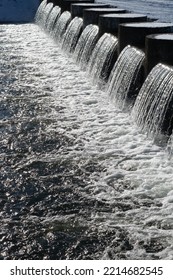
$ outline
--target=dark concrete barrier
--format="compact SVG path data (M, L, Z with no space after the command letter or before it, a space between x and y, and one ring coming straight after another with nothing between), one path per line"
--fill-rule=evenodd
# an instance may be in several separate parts
M83 12L83 27L84 29L87 25L91 24L95 24L98 25L99 20L99 16L103 14L118 13L124 13L127 11L123 9L113 8L92 8L90 9L85 9Z
M71 5L75 3L94 3L94 0L59 0L59 5L61 8L62 12L65 11L71 11Z
M71 12L72 18L77 17L75 16L79 17L83 17L83 13L84 9L95 8L106 8L110 7L110 6L106 4L92 3L74 3L76 4L72 4L71 7Z
M116 36L118 35L118 30L119 24L125 23L136 22L143 22L147 21L147 16L145 15L133 13L121 13L119 14L112 14L100 15L99 18L99 36L103 35L105 33L110 33Z
M143 50L145 50L145 37L148 35L162 33L169 33L173 32L173 23L168 23L150 22L142 22L138 23L130 23L120 24L119 27L118 35L119 41L119 54L127 45L131 45L134 46Z
M51 3L50 2L57 6L59 6L60 0L47 0L47 3Z
M148 74L155 65L159 63L165 63L163 64L173 65L173 34L153 34L155 35L150 35L146 37L146 74Z

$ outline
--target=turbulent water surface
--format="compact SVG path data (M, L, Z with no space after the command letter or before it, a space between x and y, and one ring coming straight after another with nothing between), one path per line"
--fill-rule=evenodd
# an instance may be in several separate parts
M157 146L130 121L129 115L118 110L109 100L107 93L96 88L79 68L73 60L63 54L59 47L38 26L30 24L23 25L0 25L1 70L0 121L0 156L1 160L0 187L0 259L164 259L173 259L173 166L172 159L168 157L166 149Z

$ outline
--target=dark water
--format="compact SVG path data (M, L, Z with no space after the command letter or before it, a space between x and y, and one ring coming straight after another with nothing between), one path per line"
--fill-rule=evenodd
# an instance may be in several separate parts
M105 0L101 1L104 3L108 3L113 5L117 5L118 7L125 8L130 11L133 12L137 12L145 14L152 18L158 19L159 21L168 22L173 22L173 16L172 12L173 8L173 1L171 0L130 0L132 1L124 0Z
M100 91L90 83L85 73L81 71L73 61L63 54L56 44L35 25L0 25L1 68L0 123L0 154L1 162L0 185L0 259L146 259L173 258L172 251L172 230L173 226L172 213L172 164L168 161L166 151L156 146L142 134L136 128L129 120L129 116L116 109L109 101L104 92Z
M67 136L62 132L56 131L58 124L51 114L54 109L60 121L64 107L58 105L52 109L50 96L51 88L46 86L44 74L40 73L38 66L30 58L30 52L25 56L25 52L33 43L23 42L23 38L16 39L24 31L30 35L30 29L37 32L37 28L32 26L19 26L1 26L1 36L2 50L6 56L1 59L2 70L1 75L1 139L1 195L0 199L1 213L1 258L10 259L48 259L81 258L94 257L96 251L102 250L114 233L110 231L103 231L100 235L88 225L90 215L94 208L98 209L107 208L105 203L99 203L94 199L90 199L83 197L83 190L90 181L89 174L103 170L94 160L82 160L68 159L60 155L68 153L69 148L76 145L75 134ZM17 31L16 37L10 40L8 35ZM78 127L66 127L67 132ZM78 145L78 149L83 149L82 141ZM44 84L40 87L39 83L42 79ZM54 127L48 132L49 126Z

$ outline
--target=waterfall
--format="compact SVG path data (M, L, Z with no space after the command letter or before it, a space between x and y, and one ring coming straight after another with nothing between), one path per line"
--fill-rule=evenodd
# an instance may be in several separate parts
M53 3L48 3L45 8L44 8L41 16L39 22L37 22L42 28L46 28L47 22L49 15L51 12L53 8Z
M144 60L145 56L143 52L142 51L130 46L126 46L120 54L115 64L110 76L108 83L108 93L110 94L112 101L113 99L119 108L124 109L127 104L129 103L131 104L139 91L142 84L142 64Z
M74 50L80 35L82 31L83 19L78 17L75 17L69 24L65 33L63 37L62 48L66 51L70 52L74 52Z
M53 7L53 3L48 3L45 9L44 15L43 18L43 24L45 28L46 30L47 28L47 26L49 22L49 18L53 9L54 5Z
M88 70L91 74L94 80L97 80L97 83L100 79L102 81L106 81L110 72L113 63L117 57L117 46L118 42L117 38L110 34L106 33L98 40L98 41L92 53L88 66ZM112 62L113 58L115 58L114 61L113 60Z
M102 37L98 35L98 25L88 25L81 34L82 18L71 19L70 12L60 13L60 8L55 3L64 4L65 0L47 0L42 3L36 16L39 26L33 23L1 24L1 84L0 107L0 162L1 166L0 181L0 220L0 237L1 241L0 260L10 260L37 259L46 260L115 260L140 260L148 260L147 266L151 266L150 260L173 260L173 135L169 137L172 132L173 122L173 67L159 64L153 69L143 83L143 74L145 54L134 47L127 46L117 58L117 38L105 33ZM167 151L161 146L153 144L153 140L147 138L147 133L162 141L161 135L168 139ZM137 262L132 269L127 268L127 275L137 275L142 269L136 269ZM163 271L156 266L145 274L159 275ZM170 35L159 35L159 38L154 37L150 40L162 41L171 39ZM96 83L105 87L100 89L91 83L91 78L87 75L89 71ZM28 274L25 268L20 271L15 268L16 274ZM112 274L126 274L125 270L121 269ZM93 266L95 275L104 274ZM121 108L132 108L133 104L133 109L124 112ZM134 122L144 130L139 132ZM118 108L108 97L113 98ZM81 72L80 65L87 70ZM54 7L50 6L50 1L54 2ZM147 55L147 63L152 62ZM39 0L31 0L26 2L37 2ZM51 36L56 35L57 42ZM69 52L64 53L61 47ZM15 0L22 3L23 0Z
M71 13L67 11L66 11L62 13L58 19L55 25L53 32L53 37L54 37L56 41L60 43L62 41L62 37L66 30L69 23L70 23L71 19Z
M98 26L90 24L91 25L86 26L86 27L83 31L79 39L75 49L74 56L76 60L81 66L81 67L83 70L85 69L87 65L93 50L96 43L98 39L98 33L99 29Z
M173 69L163 64L158 64L150 73L144 82L144 62L145 56L144 52L134 47L130 46L125 47L118 57L117 52L118 39L114 36L105 32L99 40L99 30L98 26L90 24L82 31L83 19L78 17L71 20L71 13L66 11L61 14L61 9L57 6L53 7L53 3L48 3L44 0L39 7L35 17L36 22L50 33L51 33L57 42L61 44L64 50L74 54L74 58L80 65L83 70L87 70L97 84L101 86L106 84L108 92L111 98L119 108L123 109L125 108L130 109L133 105L132 115L136 123L149 134L154 136L154 139L160 139L161 135L166 134L167 138L172 132L172 117L173 113L172 106L172 93Z
M133 108L132 115L137 124L138 125L149 134L153 136L156 141L159 141L168 137L172 132L173 124L173 119L172 121L173 115L173 68L167 66L163 64L157 64L152 70L149 74L144 83L140 91ZM162 135L165 134L165 137Z
M47 3L47 0L43 0L45 1L42 1L37 10L35 17L35 21L38 25L42 19L42 16L46 7Z
M59 17L61 12L61 8L59 6L55 6L52 10L47 19L46 30L47 28L48 33L51 33L53 31L54 27L55 24Z

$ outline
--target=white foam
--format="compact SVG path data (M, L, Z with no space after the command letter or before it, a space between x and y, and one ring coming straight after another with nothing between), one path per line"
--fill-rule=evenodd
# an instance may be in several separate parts
M24 25L19 27L5 25L0 27L1 31L1 43L2 49L9 40L8 49L13 43L13 47L8 54L23 60L24 65L31 65L35 74L30 81L32 87L44 92L47 91L52 94L44 100L51 111L50 116L54 121L53 125L48 125L47 131L58 130L75 140L75 145L67 148L66 153L60 154L61 150L56 154L47 155L47 160L61 157L67 160L74 159L79 165L82 160L92 160L102 167L102 171L90 173L90 182L83 191L83 195L93 197L99 201L105 201L111 205L111 213L93 211L91 217L89 217L90 223L103 228L120 226L128 231L130 239L134 245L134 249L128 253L128 258L150 258L140 246L140 239L147 243L147 239L158 238L166 240L166 249L156 254L162 258L171 258L173 237L172 231L163 227L171 221L173 210L173 161L168 159L166 150L153 144L152 139L148 139L146 135L140 132L128 114L122 112L113 105L109 99L106 92L101 91L94 87L86 76L73 61L66 57L53 41L40 31L39 27L32 25ZM118 207L118 202L128 206L126 211ZM61 115L56 110L57 106L63 107ZM106 250L103 254L103 258L107 256ZM18 86L23 82L18 79ZM1 61L6 58L2 56ZM153 226L150 225L151 218ZM27 72L27 79L30 79Z

